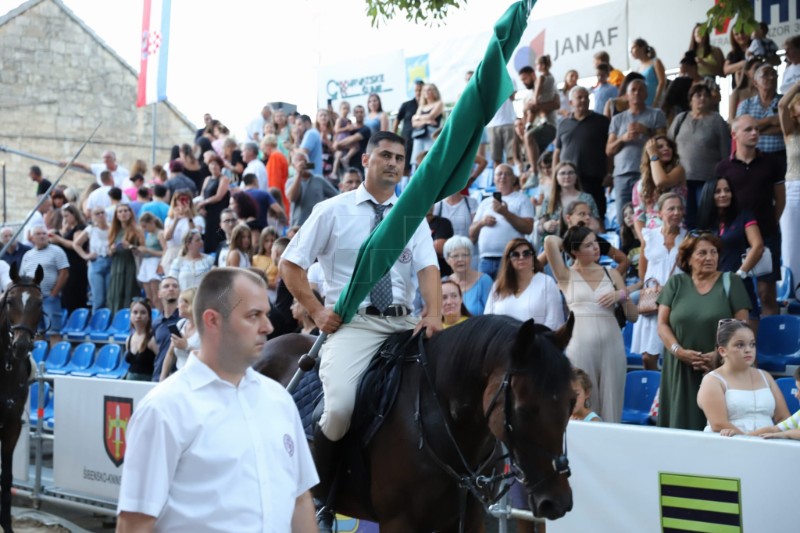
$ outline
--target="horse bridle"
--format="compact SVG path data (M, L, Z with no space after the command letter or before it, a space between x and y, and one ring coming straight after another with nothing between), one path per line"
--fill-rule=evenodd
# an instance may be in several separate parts
M506 436L505 444L508 451L508 456L512 471L517 479L527 487L528 491L532 492L541 485L550 481L553 477L563 475L567 477L571 475L567 453L567 442L565 433L564 440L564 454L557 454L546 450L534 441L529 446L552 461L553 471L548 475L543 477L533 485L529 484L521 468L515 462L514 430L510 415L513 411L513 390L511 386L511 380L514 375L525 374L529 371L514 369L507 369L501 384L495 393L485 413L487 421L498 403L499 396L505 392L504 405L504 415L503 426Z
M12 349L13 354L15 345L14 340L14 332L21 331L27 333L32 341L40 332L31 328L24 324L11 324L9 308L10 304L8 297L11 291L17 288L33 288L37 290L41 293L41 289L36 283L20 283L16 282L8 286L3 297L3 306L5 309L5 325L8 329L9 343ZM7 371L10 370L10 362L8 360L5 365ZM44 310L41 316L45 316Z

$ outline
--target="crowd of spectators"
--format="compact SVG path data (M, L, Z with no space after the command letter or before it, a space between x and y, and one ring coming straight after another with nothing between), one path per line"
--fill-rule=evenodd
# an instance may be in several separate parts
M733 356L721 320L736 319L752 334L760 317L778 313L776 286L782 264L800 275L800 36L785 41L787 68L778 92L778 49L763 26L748 36L731 30L731 52L726 56L695 26L677 78L669 80L653 46L639 37L629 50L638 68L627 75L612 66L608 53L599 52L586 72L568 71L559 88L548 55L518 71L521 86L488 123L468 188L435 204L427 215L441 269L444 327L470 322L468 317L492 312L557 328L571 311L577 323L566 353L576 367L576 387L582 399L575 417L620 422L627 365L620 324L634 322L632 347L650 370L663 365L657 422L659 426L734 432L721 410L719 392L738 387L753 361ZM176 145L168 162L151 166L136 160L128 171L109 150L98 163L72 165L93 173L97 180L84 190L50 184L38 166L29 169L38 197L49 193L0 262L0 284L12 263L26 275L42 264L51 339L57 340L62 309L131 309L132 334L125 346L133 379L162 379L182 364L198 339L190 315L193 292L207 272L218 266L250 268L264 276L271 291L274 336L293 331L317 334L312 317L295 301L277 272L282 251L318 203L361 187L365 171L363 161L369 137L378 131L400 131L406 142L406 174L411 178L447 119L445 105L435 84L417 81L414 98L402 104L394 120L374 93L364 105L321 108L313 117L265 106L247 128L244 142L238 143L224 124L207 114L192 143ZM718 78L731 76L735 104L726 120L720 115ZM321 301L332 306L316 264L307 271ZM493 179L481 187L473 183L488 165ZM788 414L778 404L769 426ZM12 228L1 228L2 244L11 242ZM597 77L593 88L580 85L582 77ZM161 312L157 322L149 323L150 307ZM765 388L774 388L772 380L761 372Z

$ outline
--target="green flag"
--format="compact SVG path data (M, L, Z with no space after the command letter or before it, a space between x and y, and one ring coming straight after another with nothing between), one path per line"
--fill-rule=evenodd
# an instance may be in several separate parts
M431 206L436 202L464 188L471 172L484 127L493 117L502 104L513 94L514 88L506 67L527 25L527 19L534 3L523 0L511 6L496 24L485 55L455 106L440 135L412 178L396 204L360 248L353 275L337 301L334 309L345 323L349 322L372 287L396 262Z

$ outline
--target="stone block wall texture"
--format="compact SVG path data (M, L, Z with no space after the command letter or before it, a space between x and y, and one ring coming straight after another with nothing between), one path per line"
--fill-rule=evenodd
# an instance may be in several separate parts
M129 169L137 158L150 164L152 156L152 106L136 108L137 74L114 53L58 0L32 0L17 10L15 15L0 19L0 146L56 160L70 160L100 121L100 128L78 159L84 163L100 162L104 150L114 150L119 163ZM28 170L33 163L41 167L45 177L52 180L60 174L61 168L0 150L0 161L6 164L6 217L9 222L22 220L34 205L36 186L28 177ZM193 143L195 126L171 106L161 102L157 109L156 163L166 163L172 144ZM60 182L81 190L93 181L93 176L70 170ZM0 195L0 218L4 215Z

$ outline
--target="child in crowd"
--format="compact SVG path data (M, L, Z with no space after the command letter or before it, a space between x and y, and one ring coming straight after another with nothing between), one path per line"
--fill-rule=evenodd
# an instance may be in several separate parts
M576 395L576 402L570 418L573 420L596 422L602 422L601 418L598 414L591 410L591 401L592 383L587 373L579 368L573 368L572 387Z
M774 427L775 421L789 419L789 412L783 395L772 377L767 373L754 367L756 356L756 345L754 332L746 321L732 319L719 320L716 338L716 352L713 363L716 368L703 377L697 396L697 404L704 412L708 421L704 431L718 433L722 436L732 436Z
M231 236L230 243L225 265L229 267L249 268L251 264L252 241L251 230L246 224L240 223L233 230Z
M770 439L785 439L800 440L800 411L797 411L789 417L777 424L777 425L761 428L751 433L753 435L760 435L765 438ZM795 369L794 376L795 384L794 396L800 401L800 367Z
M163 312L161 300L158 296L158 288L163 270L160 264L161 257L166 246L166 241L164 235L162 221L150 212L144 212L139 220L140 225L145 233L145 242L143 247L138 247L133 250L135 255L141 258L137 279L143 286L147 300L157 306L158 310Z
M766 38L769 30L767 23L760 22L751 35L751 42L746 54L747 59L756 58L776 66L780 64L780 60L777 55L778 48L776 43L772 39Z
M166 380L173 368L181 369L186 364L189 354L193 351L200 350L200 338L194 323L192 308L197 289L192 288L181 292L178 301L178 312L180 318L176 325L179 333L177 336L173 330L170 335L171 343L163 363L160 381Z
M275 228L268 226L263 229L260 235L257 252L253 257L252 262L252 266L261 270L266 274L268 282L268 288L274 290L276 287L276 281L278 273L277 264L272 261L272 250L274 242L279 238L278 232Z
M537 78L533 97L536 103L540 105L553 101L557 95L557 91L554 78L550 72L552 66L552 62L550 56L546 54L537 58L536 63L539 74ZM529 117L529 122L533 122L536 117Z
M159 349L156 342L152 326L152 311L148 302L141 298L135 298L130 307L130 325L132 332L125 341L125 348L124 359L130 366L125 378L126 380L143 381L151 381L153 376L155 358Z

